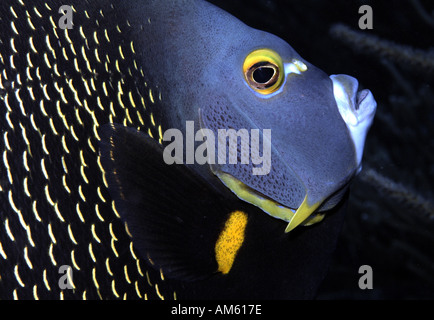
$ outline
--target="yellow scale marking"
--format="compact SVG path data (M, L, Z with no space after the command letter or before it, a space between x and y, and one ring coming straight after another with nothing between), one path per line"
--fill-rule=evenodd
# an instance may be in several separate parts
M33 269L33 265L30 260L28 256L28 248L29 247L25 246L24 251L24 257L27 264L29 268L30 269L32 270Z
M74 268L79 271L81 270L77 263L75 259L75 250L72 250L71 253L71 259L73 263Z
M7 256L5 252L4 251L1 240L0 242L0 255L4 258L2 259L7 260ZM0 278L1 280L1 276Z
M109 258L106 258L105 264L107 273L111 276L113 276L113 272L111 270L110 265Z
M47 273L46 269L44 269L43 274L43 281L45 286L48 291L51 291L51 288L48 281L47 277Z

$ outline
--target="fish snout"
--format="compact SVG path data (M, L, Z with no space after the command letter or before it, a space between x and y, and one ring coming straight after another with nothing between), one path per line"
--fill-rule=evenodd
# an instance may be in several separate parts
M355 149L357 161L357 166L360 168L366 136L369 129L372 124L375 115L377 104L370 90L366 89L359 91L358 92L359 86L357 79L347 75L340 74L338 75L331 75L330 78L333 83L333 92L339 112L347 127L351 136Z

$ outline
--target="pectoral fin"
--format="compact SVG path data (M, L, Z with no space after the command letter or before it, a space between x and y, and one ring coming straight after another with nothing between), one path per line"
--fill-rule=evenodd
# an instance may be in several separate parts
M179 164L167 165L163 160L163 147L147 135L136 130L116 125L106 125L100 132L101 140L100 148L102 163L107 179L110 193L115 201L117 210L126 223L133 238L134 245L138 250L142 258L146 258L155 269L162 270L165 276L185 280L194 280L206 278L219 271L223 273L229 272L236 254L243 241L244 230L246 226L246 215L234 214L236 205L228 199L224 199L200 176L187 166ZM232 246L223 242L233 240Z

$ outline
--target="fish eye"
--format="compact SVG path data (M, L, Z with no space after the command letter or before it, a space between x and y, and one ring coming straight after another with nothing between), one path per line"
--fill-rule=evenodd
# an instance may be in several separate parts
M278 53L270 49L259 49L250 53L246 58L243 65L243 69L245 80L250 87L255 91L264 95L267 95L275 92L280 88L283 83L284 77L284 72L283 61Z

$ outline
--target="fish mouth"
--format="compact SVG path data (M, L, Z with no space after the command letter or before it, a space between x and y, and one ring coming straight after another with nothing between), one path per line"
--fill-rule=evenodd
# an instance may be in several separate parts
M221 171L217 170L213 172L223 183L228 188L239 198L249 203L258 207L263 211L271 216L288 222L288 226L285 230L286 233L292 230L300 224L307 226L320 222L324 217L325 213L317 213L315 212L321 203L310 205L308 203L308 198L307 194L301 205L297 208L289 208L258 192L246 185L242 182L231 175Z
M340 74L338 75L331 75L330 78L333 83L333 91L337 106L342 118L346 124L351 136L355 148L357 165L360 171L362 157L367 133L373 121L375 115L377 104L370 90L365 89L358 92L359 85L357 79L347 75Z

